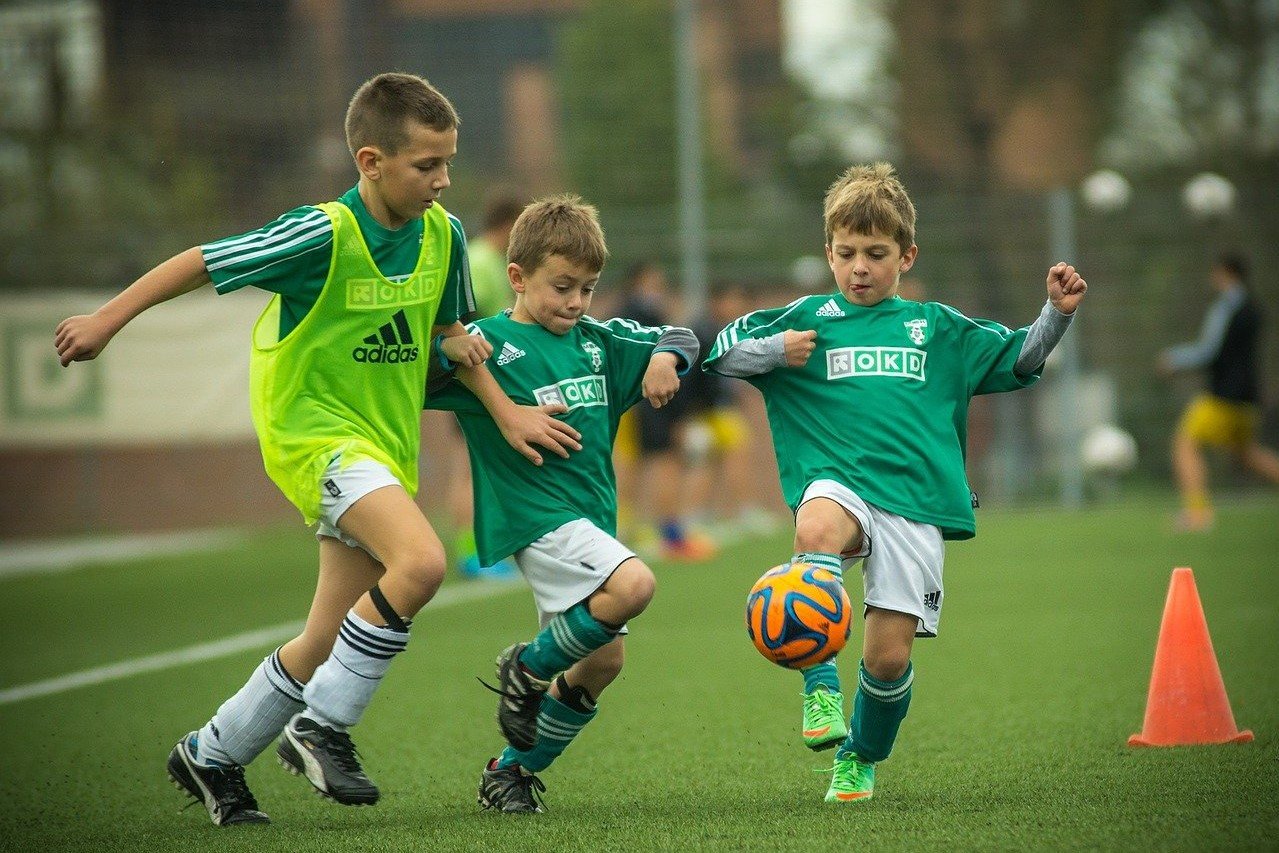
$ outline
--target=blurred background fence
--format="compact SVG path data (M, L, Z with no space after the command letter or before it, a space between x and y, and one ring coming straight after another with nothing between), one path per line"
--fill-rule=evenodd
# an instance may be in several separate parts
M1044 274L1064 238L1093 288L1076 328L1081 378L1069 397L1051 372L1037 392L974 407L971 479L995 503L1057 497L1066 414L1116 422L1138 438L1141 477L1165 478L1167 435L1197 380L1158 381L1152 368L1159 349L1194 336L1208 301L1207 268L1219 250L1243 251L1253 265L1252 287L1270 317L1264 348L1264 434L1275 440L1279 341L1279 6L1271 0L1103 0L1085 5L975 0L528 0L52 0L0 3L0 373L1 536L289 517L259 471L242 391L252 296L160 308L149 327L130 327L99 364L61 372L51 354L52 325L69 311L88 310L161 260L196 243L258 227L296 204L333 199L355 182L341 128L346 101L359 83L380 70L405 70L425 75L453 100L462 117L459 154L445 205L475 229L484 192L500 182L534 194L571 189L599 205L612 252L602 295L633 260L656 259L683 285L677 87L695 85L705 207L704 252L710 281L742 282L765 305L832 286L822 258L821 194L847 164L888 158L899 168L920 213L913 292L1013 326L1031 322L1044 298ZM676 10L680 2L692 11L696 79L677 78ZM211 388L224 388L225 427L213 429L200 404ZM1187 201L1187 185L1204 172L1218 176L1208 189ZM1069 200L1066 220L1049 215L1053 191ZM428 485L446 474L428 457Z

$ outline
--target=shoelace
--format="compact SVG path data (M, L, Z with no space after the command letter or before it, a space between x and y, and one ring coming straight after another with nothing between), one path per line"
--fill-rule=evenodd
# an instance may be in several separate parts
M233 802L246 809L257 810L258 806L256 800L249 790L245 780L245 771L242 766L234 765L221 771L224 781L222 795L218 800Z
M842 701L836 699L834 694L826 690L820 689L816 689L813 693L804 695L806 703L812 703L818 705L820 709L828 713L836 713L842 716Z
M329 729L325 733L329 742L329 750L335 762L343 771L355 774L363 772L357 757L358 753L348 733Z
M517 772L516 778L509 784L522 788L527 798L540 808L545 809L545 803L541 796L546 790L545 784L534 774L521 772Z

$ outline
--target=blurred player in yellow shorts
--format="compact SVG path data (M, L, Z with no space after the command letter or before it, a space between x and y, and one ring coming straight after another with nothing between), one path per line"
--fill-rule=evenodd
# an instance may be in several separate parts
M1210 270L1209 281L1217 296L1205 315L1198 340L1164 350L1157 365L1164 376L1183 370L1203 368L1208 371L1209 389L1190 402L1179 423L1172 442L1172 463L1182 503L1178 526L1189 531L1205 531L1212 526L1214 515L1208 491L1208 474L1202 447L1215 446L1229 450L1242 465L1279 485L1279 455L1258 443L1255 438L1259 415L1258 347L1262 322L1261 312L1246 288L1247 266L1242 256L1222 255Z

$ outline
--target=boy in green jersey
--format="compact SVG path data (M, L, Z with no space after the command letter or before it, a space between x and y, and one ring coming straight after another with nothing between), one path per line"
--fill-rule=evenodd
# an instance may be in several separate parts
M596 700L622 670L625 624L644 610L654 593L654 574L632 551L616 540L616 489L611 452L621 414L644 398L657 408L669 403L680 386L679 374L695 363L699 346L690 329L645 326L624 318L600 322L586 315L607 253L594 208L571 195L534 202L519 216L510 238L508 274L517 299L513 309L470 325L471 333L492 345L495 355L488 363L499 386L515 401L530 404L562 403L569 408L563 419L581 434L583 449L569 458L551 458L535 473L496 439L499 427L471 392L455 386L429 398L427 406L455 411L467 440L473 475L477 543L481 562L490 563L510 553L532 588L542 629L531 641L512 644L498 659L499 724L509 746L483 770L478 800L485 807L509 813L542 811L535 793L544 789L536 774L549 766L596 713Z
M944 304L907 301L897 296L899 278L916 260L914 207L890 165L851 167L830 187L825 198L826 254L837 292L798 299L785 307L746 314L721 332L703 368L746 379L764 394L784 496L797 517L792 561L816 564L839 574L864 557L865 621L863 652L852 718L845 726L839 677L833 660L804 670L803 740L814 751L838 746L827 801L853 802L872 796L875 763L888 757L910 702L913 671L910 660L914 637L935 637L942 603L943 540L972 538L976 529L964 466L967 413L971 396L1023 388L1037 381L1048 353L1059 342L1087 288L1073 266L1059 262L1047 272L1048 301L1033 325L1015 331L987 320L973 320Z
M345 116L347 140L359 172L359 183L336 202L298 208L263 229L187 250L154 268L93 314L67 318L57 328L55 343L63 365L96 357L120 329L143 310L212 282L220 294L249 283L276 293L254 328L250 368L252 413L267 472L309 523L319 522L320 561L316 593L302 634L272 652L204 727L183 737L168 756L168 773L177 786L204 803L215 825L268 822L244 781L244 767L279 735L279 760L325 795L343 804L372 804L380 794L362 769L347 729L358 722L393 658L406 647L411 617L434 596L445 571L444 547L413 500L417 485L420 416L430 360L463 367L459 375L491 411L518 455L540 464L533 442L565 455L578 443L575 431L550 416L557 407L519 407L504 396L482 364L492 352L486 340L466 333L458 318L471 309L463 231L438 203L456 148L459 120L451 102L419 76L384 73L359 88Z

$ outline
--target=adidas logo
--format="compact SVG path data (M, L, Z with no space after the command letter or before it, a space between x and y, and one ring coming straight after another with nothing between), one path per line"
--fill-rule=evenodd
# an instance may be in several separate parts
M416 361L419 356L419 348L415 343L404 311L400 310L393 315L391 321L379 327L378 332L365 337L362 342L368 346L358 346L352 350L353 360L362 363L383 363L387 364L408 363Z
M496 360L497 366L504 366L517 359L526 355L525 351L519 349L508 341L503 343L502 348Z
M924 594L923 598L924 606L935 612L939 611L940 597L940 591L933 591Z
M845 317L846 315L832 297L815 312L817 317Z

